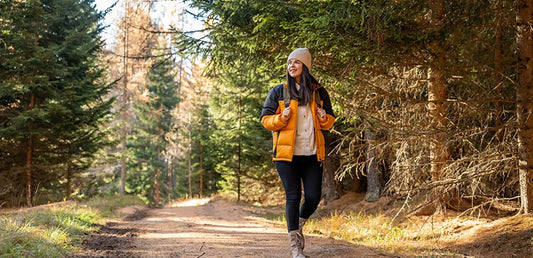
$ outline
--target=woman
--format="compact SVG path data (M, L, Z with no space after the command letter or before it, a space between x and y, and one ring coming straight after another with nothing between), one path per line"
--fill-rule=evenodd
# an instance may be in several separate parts
M321 199L322 169L321 163L325 158L325 141L321 130L328 130L333 126L335 119L328 93L310 73L311 65L311 54L307 48L298 48L291 53L287 60L287 67L286 82L272 88L269 92L262 110L261 122L266 129L273 131L273 160L284 187L286 200L286 209L285 213L289 235L291 253L293 257L303 258L304 239L302 233L302 228L308 218L314 213ZM304 201L300 208L302 182L304 189Z

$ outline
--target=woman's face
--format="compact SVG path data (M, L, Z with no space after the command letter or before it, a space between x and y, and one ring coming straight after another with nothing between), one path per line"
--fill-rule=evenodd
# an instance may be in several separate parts
M288 65L287 69L290 76L296 79L297 82L299 82L300 78L301 73L302 75L303 67L303 63L296 59L291 59L288 61Z

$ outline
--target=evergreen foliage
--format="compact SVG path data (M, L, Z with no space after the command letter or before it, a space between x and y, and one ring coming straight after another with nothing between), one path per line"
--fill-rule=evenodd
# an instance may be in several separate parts
M0 50L0 116L1 120L0 135L2 189L0 202L8 201L12 205L19 205L23 202L20 197L26 195L27 205L31 205L38 199L30 194L50 188L65 187L65 181L90 164L92 155L105 144L105 130L100 130L100 126L107 119L112 99L102 100L110 87L103 82L104 71L97 60L102 44L99 34L103 28L99 22L105 14L95 11L92 1L45 0L41 1L9 1L0 2L1 39ZM42 196L44 201L49 201L55 197ZM61 194L55 199L61 199L68 196ZM67 166L70 172L67 176Z
M514 110L515 69L514 64L515 41L513 1L421 1L415 0L393 1L189 1L200 10L209 28L209 40L199 40L183 35L177 40L178 45L203 50L210 61L211 74L226 87L244 89L257 84L263 91L281 81L284 74L286 57L291 50L298 47L309 47L314 57L313 72L331 93L333 102L340 117L336 132L341 138L335 150L340 154L341 162L338 177L363 176L367 162L365 153L369 143L361 137L366 128L377 133L378 137L374 143L380 166L385 170L388 194L428 196L438 209L443 204L458 209L464 197L487 196L511 198L518 194L516 167L518 156ZM236 70L241 72L244 81L249 80L248 84L234 86L223 79L233 78ZM249 72L252 66L257 73ZM431 191L441 197L435 198Z
M175 123L174 119L171 113L178 103L179 99L177 92L178 85L174 79L173 69L175 65L173 61L165 56L156 60L147 74L146 101L134 103L134 108L136 111L137 117L130 142L129 146L133 151L133 158L131 159L129 167L132 172L128 178L128 192L133 193L140 194L149 200L150 203L157 205L161 202L159 198L163 179L167 178L168 168L168 159L171 157L166 153L170 142L167 136L171 131ZM169 189L165 189L165 197L171 193Z
M234 67L226 67L227 75L215 79L222 87L215 87L211 99L210 106L213 113L213 120L217 128L211 138L211 145L216 146L217 152L217 172L221 174L220 184L223 191L236 193L239 201L241 197L248 201L259 201L264 193L268 193L277 181L277 174L273 173L272 167L268 166L271 162L271 154L268 148L272 145L269 138L270 133L264 129L258 121L257 112L261 110L265 93L259 85L262 79L261 74L255 69L248 69L246 74L242 73L242 62L236 62Z
M198 17L205 22L208 35L198 38L176 29L173 48L181 51L180 66L168 58L149 59L157 46L149 11L139 8L125 8L130 15L122 21L116 50L127 56L114 57L124 66L111 67L112 75L106 75L97 58L103 42L98 37L103 28L99 23L104 14L94 10L93 1L43 0L18 1L5 0L0 2L0 204L6 202L14 206L59 199L74 192L72 180L90 167L95 153L102 150L109 138L102 124L110 119L110 109L122 110L123 136L128 135L128 152L121 153L122 157L129 156L127 192L145 196L151 204L160 205L163 198L205 195L221 190L235 192L239 199L258 201L279 183L270 160L271 134L260 125L258 118L268 89L285 80L287 54L297 47L310 47L314 63L311 71L328 90L339 118L331 137L336 137L332 150L338 159L337 178L365 178L371 149L373 166L383 172L386 188L382 194L416 197L433 204L433 211L447 207L462 210L465 198L471 204L485 197L512 199L532 189L520 190L516 163L524 164L529 148L527 127L528 70L517 64L517 56L530 51L524 37L530 28L518 23L516 13L527 7L509 0L472 1L461 0L443 1L402 0L398 1L303 1L265 0L187 1L199 10ZM193 64L183 60L189 54L199 55L209 62L205 73L215 85L208 91L203 90L210 82L202 81ZM122 105L111 107L113 100L105 97L110 89L103 76L125 82L110 95L122 97ZM522 178L531 177L531 168L521 167ZM517 212L518 206L507 209ZM179 82L173 77L179 73Z

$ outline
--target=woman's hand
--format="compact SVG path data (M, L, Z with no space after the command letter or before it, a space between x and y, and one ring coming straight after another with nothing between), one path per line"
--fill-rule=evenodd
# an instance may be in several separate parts
M320 122L324 122L327 121L327 115L325 110L321 108L318 108L317 111L317 115Z
M286 107L282 112L282 121L283 119L286 123L288 121L291 115L291 112L290 107Z

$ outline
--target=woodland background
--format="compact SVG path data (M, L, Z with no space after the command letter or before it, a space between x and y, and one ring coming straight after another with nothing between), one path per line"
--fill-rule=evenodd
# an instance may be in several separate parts
M505 215L530 212L533 208L533 86L533 0L377 1L278 1L266 0L186 1L188 6L175 12L176 17L195 16L205 27L200 31L186 31L179 23L168 30L150 15L155 1L120 1L112 8L123 8L124 14L118 21L114 48L105 50L102 38L104 12L97 11L92 0L2 0L0 4L0 208L28 206L68 199L78 199L119 193L138 195L155 207L178 197L206 196L219 192L235 193L238 200L268 204L282 195L279 180L271 161L271 133L262 127L258 119L268 89L284 80L287 54L297 47L309 47L314 59L312 72L330 93L337 117L335 128L327 133L329 155L324 165L324 203L336 199L345 191L366 191L366 199L372 202L385 195L403 199L411 211L426 214L453 209L459 210L495 207Z

